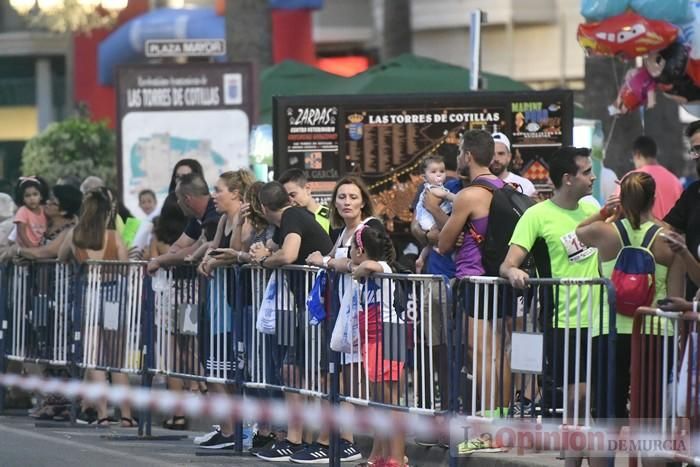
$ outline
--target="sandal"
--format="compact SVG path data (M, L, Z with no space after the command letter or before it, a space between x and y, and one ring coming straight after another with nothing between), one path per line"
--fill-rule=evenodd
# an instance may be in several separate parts
M103 417L105 418L101 418L96 421L96 425L99 426L105 427L110 425L110 421L109 417Z
M121 417L121 427L127 428L131 428L138 427L138 421L132 417L133 418Z
M378 459L372 460L368 460L355 465L355 467L383 467L385 464L385 460L380 458Z
M188 429L188 422L185 416L173 416L172 418L163 422L163 427L170 430L183 431Z

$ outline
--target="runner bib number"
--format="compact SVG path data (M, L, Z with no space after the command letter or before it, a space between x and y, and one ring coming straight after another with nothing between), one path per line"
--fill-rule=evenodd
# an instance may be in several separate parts
M595 249L587 246L580 241L574 232L570 232L560 238L568 257L569 262L572 263L583 261L593 255L596 251Z

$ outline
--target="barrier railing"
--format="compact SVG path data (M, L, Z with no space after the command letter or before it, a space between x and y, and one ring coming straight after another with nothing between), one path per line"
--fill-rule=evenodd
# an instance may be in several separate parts
M641 433L658 433L663 440L676 440L666 446L684 448L684 451L668 449L655 454L671 461L687 462L696 465L700 458L695 457L698 447L693 445L689 434L697 433L700 426L700 397L698 393L699 376L698 371L698 326L700 315L696 312L672 312L649 308L640 308L635 312L631 342L631 356L630 427L632 437ZM630 466L637 464L638 456L630 457ZM691 444L678 442L690 440Z
M311 324L306 302L315 280L317 269L304 266L288 266L273 270L266 270L252 265L240 268L237 290L245 292L239 297L238 308L242 313L242 327L244 331L243 348L249 349L249 371L244 385L248 388L273 389L321 397L327 395L328 349L326 326L324 322L315 325Z
M7 322L3 322L3 328L9 329L11 345L6 354L6 359L55 366L65 366L70 362L69 336L71 327L70 312L71 283L73 270L70 266L51 262L37 262L25 264L5 266L2 271L3 288L9 291L8 313L6 315Z
M74 307L80 315L80 333L76 334L75 342L81 351L76 361L78 368L93 369L126 373L142 373L142 348L143 304L145 300L144 281L146 277L144 262L90 261L83 266L79 296L82 306Z
M601 279L530 279L525 290L513 289L504 279L488 277L468 277L454 284L451 352L451 410L473 417L496 418L510 416L534 418L538 416L561 418L563 425L591 426L593 417L604 418L613 414L611 403L605 403L604 392L612 393L615 387L615 369L607 364L607 358L614 359L616 334L614 295L611 282Z
M81 368L169 376L229 384L237 394L261 389L293 392L314 397L425 414L455 413L484 418L509 415L558 417L564 424L590 426L592 417L610 414L611 401L594 403L593 395L614 391L616 369L602 362L614 358L615 318L609 282L604 280L531 280L527 289L516 292L501 279L480 277L463 279L452 286L441 276L393 274L376 274L356 282L349 275L329 274L323 305L325 317L312 316L307 304L320 270L295 265L273 270L252 266L218 268L209 280L198 275L194 266L179 266L159 271L153 278L145 275L145 263L88 262L75 279L69 266L52 264L50 272L31 272L33 266L8 265L0 270L0 278L13 284L0 306L11 319L8 358L74 363ZM56 323L43 333L45 340L32 338L36 321ZM584 382L586 386L563 384L571 381ZM570 310L563 321L559 310ZM53 299L41 298L50 289ZM580 401L569 408L568 399ZM338 372L342 384L333 383ZM528 345L528 352L514 352ZM341 344L336 342L340 328Z
M332 314L336 317L333 336L345 320L357 320L350 324L350 346L342 357L346 363L343 368L345 387L339 399L361 405L381 405L399 409L432 414L446 411L447 380L445 371L441 371L441 366L447 367L447 361L439 361L437 347L447 344L445 337L448 332L447 312L451 298L451 290L446 280L441 276L407 274L375 274L360 281L353 280L348 274L335 276L337 295L333 301Z

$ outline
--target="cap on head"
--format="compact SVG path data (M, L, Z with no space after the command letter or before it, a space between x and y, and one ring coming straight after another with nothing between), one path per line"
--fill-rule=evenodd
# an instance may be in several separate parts
M510 142L507 136L504 134L500 132L496 132L492 134L492 137L494 141L494 143L500 143L504 144L507 148L510 153L511 148L510 146Z

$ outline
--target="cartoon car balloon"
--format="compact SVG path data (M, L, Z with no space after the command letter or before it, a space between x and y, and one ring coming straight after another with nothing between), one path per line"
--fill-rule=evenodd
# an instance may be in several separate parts
M582 24L579 25L577 33L578 42L586 52L593 55L614 56L626 59L631 59L664 49L675 41L678 36L678 29L670 23L663 21L647 19L631 11L627 11L619 15L598 22Z

